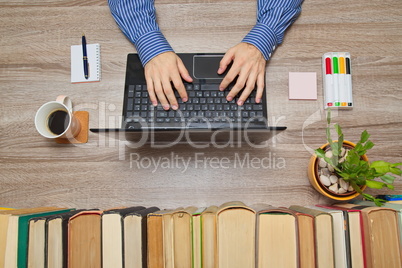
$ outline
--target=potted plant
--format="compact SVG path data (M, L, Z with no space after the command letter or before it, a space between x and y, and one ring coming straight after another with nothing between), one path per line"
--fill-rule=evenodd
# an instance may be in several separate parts
M395 175L401 176L402 172L399 167L402 163L392 163L384 161L374 161L370 163L365 153L375 145L369 139L370 136L366 130L361 133L360 140L355 144L344 140L344 136L341 128L338 124L334 124L334 128L337 132L338 140L331 140L331 114L328 109L326 135L328 143L315 150L315 153L310 160L308 172L309 180L315 189L326 196L336 200L349 200L361 194L366 199L375 202L379 207L385 200L376 198L371 195L363 192L367 187L377 189L385 188L394 189L393 183L395 179Z

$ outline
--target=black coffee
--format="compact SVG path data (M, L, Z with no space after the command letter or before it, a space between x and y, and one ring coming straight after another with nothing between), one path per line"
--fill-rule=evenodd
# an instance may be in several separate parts
M48 122L48 126L51 132L57 135L59 135L63 133L67 128L69 123L69 114L65 111L61 110L57 110L50 114L49 117Z

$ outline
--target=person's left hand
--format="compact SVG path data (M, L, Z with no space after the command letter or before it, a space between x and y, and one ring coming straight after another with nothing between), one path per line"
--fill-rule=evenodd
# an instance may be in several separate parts
M221 83L219 89L222 91L238 76L236 83L227 96L227 101L232 101L235 96L243 89L244 89L237 102L238 105L243 105L247 98L255 87L257 85L257 91L255 99L256 103L260 103L262 98L265 80L265 71L266 61L261 53L254 45L246 43L240 43L228 50L222 59L218 70L218 74L224 73L228 65L233 61L233 64Z

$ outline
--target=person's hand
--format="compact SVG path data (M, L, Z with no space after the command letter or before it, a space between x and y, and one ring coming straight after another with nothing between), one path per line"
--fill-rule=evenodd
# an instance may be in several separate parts
M222 92L238 75L238 79L232 89L227 96L227 101L232 101L235 96L243 89L244 89L237 102L238 105L243 105L247 98L255 87L257 85L257 91L255 99L256 103L260 103L262 98L265 80L265 71L266 61L260 51L253 45L246 43L240 43L228 50L222 59L218 70L218 74L224 73L229 64L233 61L233 64L221 83L219 88Z
M192 79L180 58L173 52L165 52L154 57L144 67L147 86L149 97L153 105L157 107L158 99L164 109L168 110L171 106L173 110L178 110L178 103L173 90L172 85L178 91L181 98L185 103L188 99L187 93L181 78L188 82L192 82Z

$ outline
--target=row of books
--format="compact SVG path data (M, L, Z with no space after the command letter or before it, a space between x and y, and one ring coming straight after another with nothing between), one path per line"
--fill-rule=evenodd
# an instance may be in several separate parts
M202 208L192 207L160 210L156 207L145 208L141 206L118 208L106 210L77 210L68 208L46 207L24 209L0 210L0 267L12 268L16 267L83 268L91 267L136 268L216 268L243 268L268 267L305 268L309 267L342 268L376 267L397 268L402 267L401 248L402 204L387 204L380 208L367 201L356 201L352 203L344 203L332 205L273 207L265 204L247 205L241 202L230 202L217 206Z

